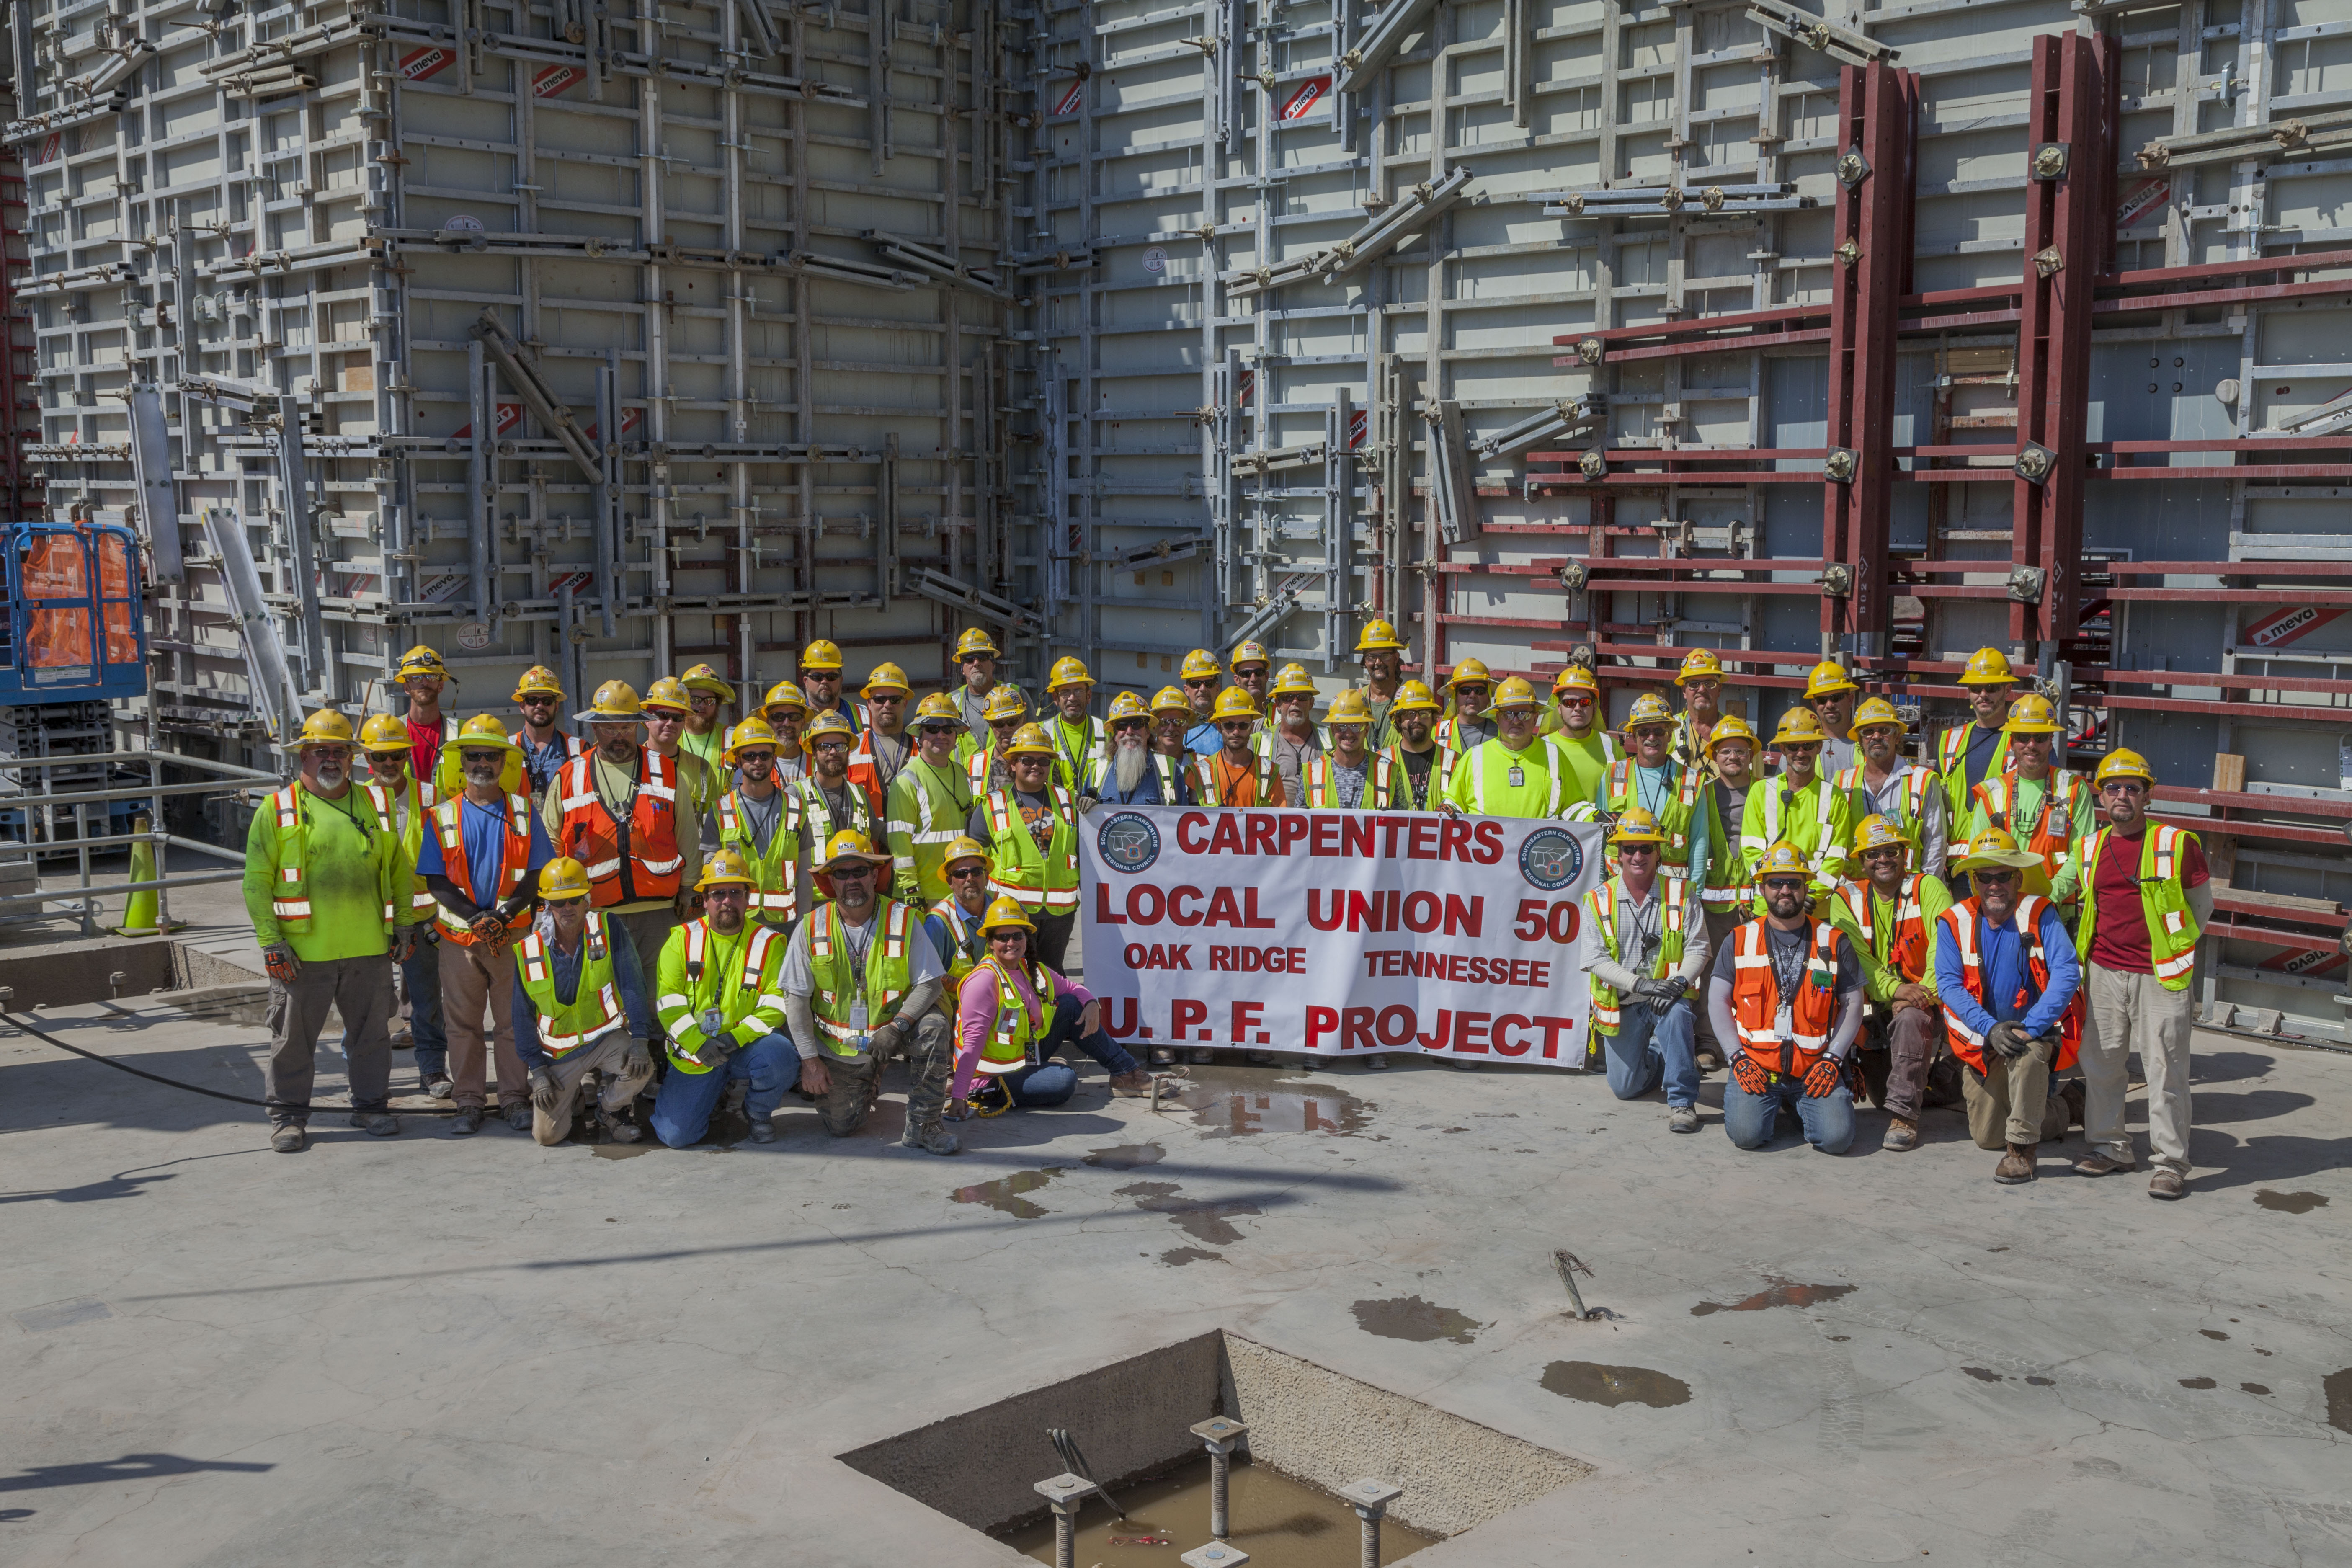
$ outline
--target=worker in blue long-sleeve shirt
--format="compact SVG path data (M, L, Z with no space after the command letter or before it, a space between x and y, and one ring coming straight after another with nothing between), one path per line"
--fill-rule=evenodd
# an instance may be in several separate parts
M1994 1180L2012 1184L2033 1180L2035 1149L2042 1141L2063 1138L2069 1120L2069 1098L2050 1093L2052 1079L2074 1065L2082 1013L2078 959L2057 909L2045 898L2021 893L2023 871L2041 863L2038 856L2020 850L2010 835L1995 829L1978 833L1951 868L1972 878L1974 896L1945 911L1937 922L1935 966L1948 1045L1964 1066L1963 1090L1971 1135L1982 1149L2006 1149Z

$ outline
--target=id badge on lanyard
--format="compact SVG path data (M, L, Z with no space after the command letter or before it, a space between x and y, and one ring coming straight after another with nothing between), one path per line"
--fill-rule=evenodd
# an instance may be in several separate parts
M1515 763L1507 772L1507 781L1510 787L1515 788L1526 787L1526 776L1524 767Z

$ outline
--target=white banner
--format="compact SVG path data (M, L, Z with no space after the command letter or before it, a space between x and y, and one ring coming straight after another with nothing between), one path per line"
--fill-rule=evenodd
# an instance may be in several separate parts
M1582 899L1603 872L1598 825L1410 813L1384 814L1104 806L1082 821L1081 921L1086 984L1103 1002L1105 1026L1131 1051L1155 1046L1264 1049L1338 1057L1397 1051L1580 1068L1585 1060L1589 992L1578 958Z

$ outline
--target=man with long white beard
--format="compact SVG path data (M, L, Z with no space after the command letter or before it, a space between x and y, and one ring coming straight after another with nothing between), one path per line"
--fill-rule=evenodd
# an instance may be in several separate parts
M1108 719L1110 734L1110 754L1092 765L1085 786L1079 793L1078 810L1083 816L1098 804L1170 805L1190 804L1191 795L1181 763L1153 753L1153 716L1139 695L1124 691L1114 700Z

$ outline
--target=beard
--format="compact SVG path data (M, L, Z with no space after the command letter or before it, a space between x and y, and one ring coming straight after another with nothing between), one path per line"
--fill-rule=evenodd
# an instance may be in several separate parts
M1143 782L1150 761L1150 753L1143 746L1122 744L1117 751L1114 766L1115 780L1120 794L1130 794Z

